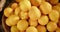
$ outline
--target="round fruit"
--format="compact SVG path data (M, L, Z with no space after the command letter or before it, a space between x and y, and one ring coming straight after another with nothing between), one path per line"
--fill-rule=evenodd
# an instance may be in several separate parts
M55 21L59 19L59 12L55 10L53 10L50 14L49 12L49 16L50 20Z
M26 31L27 32L38 32L38 30L33 26L31 26L27 28Z
M27 12L25 11L27 11L31 8L31 4L30 1L26 0L22 1L19 3L19 4L21 11Z
M39 6L41 4L42 0L30 0L32 5L35 6Z
M40 16L42 17L38 19L38 23L41 25L46 25L49 21L49 20L48 16Z
M12 26L11 28L11 32L19 32L19 31L16 26Z
M13 9L9 7L8 7L4 9L4 15L7 17L11 16L11 15L13 11Z
M25 20L20 20L17 24L17 28L21 31L23 31L27 29L28 27L28 22Z
M40 8L43 14L48 14L52 11L52 7L50 3L46 2L44 2L40 5L39 9Z
M57 28L57 24L53 22L49 22L47 25L47 30L50 31L55 31Z
M11 6L12 9L14 9L19 6L18 5L17 3L13 3Z
M16 25L19 20L19 16L13 15L12 15L6 19L6 23L9 27L10 26Z
M40 10L35 6L34 7L33 5L29 11L29 15L30 19L37 20L39 17L40 19L41 14Z
M47 32L46 27L44 26L38 25L37 28L38 32Z

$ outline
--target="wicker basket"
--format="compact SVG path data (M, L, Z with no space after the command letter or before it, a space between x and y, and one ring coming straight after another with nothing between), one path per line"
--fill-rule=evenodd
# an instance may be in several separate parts
M6 18L3 14L2 19L2 25L4 29L5 32L10 32L10 27L7 26L5 22Z
M10 32L10 27L7 26L5 22L6 18L3 14L2 19L2 25L4 29L5 32ZM5 8L12 3L16 1L8 0L7 0L3 8L3 12Z

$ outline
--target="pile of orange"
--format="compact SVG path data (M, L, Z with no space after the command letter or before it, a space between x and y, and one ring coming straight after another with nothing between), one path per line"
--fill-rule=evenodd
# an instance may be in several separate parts
M4 14L6 18L7 16L6 22L5 20L6 25L11 27L10 30L12 32L48 32L46 31L53 32L60 32L60 5L59 0L14 0L12 1L17 1L11 4L11 5L4 9Z

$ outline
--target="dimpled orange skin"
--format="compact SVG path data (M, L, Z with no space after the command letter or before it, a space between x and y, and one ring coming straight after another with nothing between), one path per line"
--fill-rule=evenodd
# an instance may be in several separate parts
M28 12L31 7L31 5L30 1L26 0L22 1L19 3L19 4L21 11L27 12L27 10Z
M38 21L36 20L29 19L29 25L31 26L35 26L35 28L38 24Z
M12 8L8 7L4 9L4 14L7 18L8 17L12 14L13 10Z
M12 3L11 8L14 9L19 6L18 5L17 3L16 3Z
M48 31L55 31L57 28L57 24L53 22L50 21L47 25L48 26L46 26Z
M19 14L21 11L19 7L17 7L14 12L15 15L19 15Z
M56 30L56 32L60 32L60 28L58 27Z
M55 21L59 19L59 12L55 10L51 10L53 11L50 13L49 12L49 17L51 21Z
M49 21L49 20L48 16L42 15L44 16L40 16L42 17L38 19L38 23L41 25L46 25Z
M59 20L59 19L55 21L51 21L57 24Z
M6 19L6 25L11 26L11 25L8 19Z
M31 9L30 9L28 14L30 19L37 20L39 17L40 19L41 14L40 10L35 6L32 6Z
M33 26L31 26L27 28L26 31L27 32L38 32L38 30Z
M37 28L38 32L47 32L46 27L41 25L38 25Z
M31 4L35 6L39 6L41 4L42 0L30 0Z
M58 3L60 1L58 0L49 0L49 2L53 5Z
M53 6L53 9L58 11L59 13L59 18L60 16L60 5L58 4L55 6Z
M53 9L58 11L59 12L60 12L60 8L59 10L60 6L59 4L55 6L53 6Z
M40 8L43 14L48 14L52 11L52 7L50 3L46 2L44 2L40 5L39 10Z
M11 30L10 28L11 32L19 32L18 28L15 26L11 26Z
M12 15L6 19L6 23L8 26L12 26L17 24L19 20L19 16L13 15Z
M22 10L20 15L21 19L28 19L28 12L22 12Z
M23 31L27 29L28 27L28 22L25 20L20 20L17 24L17 28L21 31Z

